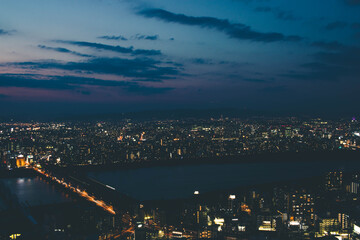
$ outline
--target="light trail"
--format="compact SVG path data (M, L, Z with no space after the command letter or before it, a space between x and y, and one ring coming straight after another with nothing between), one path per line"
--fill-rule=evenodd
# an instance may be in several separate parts
M108 185L105 186L113 190L117 190L115 188Z
M85 190L82 190L78 188L71 186L71 184L65 182L55 177L50 175L44 171L35 167L33 167L34 170L58 183L71 190L75 193L91 202L95 203L98 206L102 208L106 211L114 215L116 215L116 213L113 208L114 207L109 204L106 204L105 202L101 200L97 200L94 196L89 195Z

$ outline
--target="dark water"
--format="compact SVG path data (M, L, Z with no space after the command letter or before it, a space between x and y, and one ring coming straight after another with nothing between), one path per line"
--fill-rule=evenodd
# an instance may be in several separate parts
M228 164L218 165L213 164L146 168L138 169L92 172L90 172L89 176L113 187L118 191L140 200L172 199L179 198L190 197L196 189L201 192L206 192L218 190L224 190L242 186L287 180L288 181L315 176L319 176L329 171L338 170L351 171L360 170L360 161L346 161L340 159L337 161L327 161L325 160L313 162L290 162L263 163Z
M42 180L38 176L33 178L18 178L0 179L8 188L12 193L16 195L20 203L24 204L28 204L31 206L51 204L60 203L71 201L71 198L66 196L66 194L54 188L55 187Z
M6 205L0 197L0 211L4 210L8 207Z

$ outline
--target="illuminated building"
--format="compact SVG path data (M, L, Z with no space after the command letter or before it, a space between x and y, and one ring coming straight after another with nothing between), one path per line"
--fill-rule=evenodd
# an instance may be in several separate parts
M241 211L244 212L245 212L249 215L251 215L251 210L248 205L247 205L244 203L242 203L241 206Z
M21 234L12 234L8 237L10 237L10 239L17 239L21 237Z
M234 209L233 210L234 206L234 200L235 202L236 196L234 195L230 195L228 199L228 210L233 211Z
M200 231L199 236L200 239L211 239L213 234L211 233L213 232L207 229L203 229L205 230Z
M214 221L215 224L221 226L223 226L225 221L224 218L215 218Z
M270 232L276 231L276 226L277 222L275 217L271 215L258 215L257 218L257 222L258 230L261 231L272 231Z
M29 163L33 163L33 155L27 155L26 159L26 163L29 164Z
M289 138L293 137L293 132L291 128L292 127L286 127L285 130L285 137Z
M359 193L360 181L360 176L358 174L354 174L352 177L352 180L350 186L350 193L354 194L358 194Z
M289 211L290 217L294 218L294 220L304 221L306 223L310 225L314 225L315 223L314 201L314 196L308 192L303 189L304 190L292 192L289 196Z
M353 194L357 195L359 191L360 184L357 182L352 181L349 185L346 186L346 191Z
M343 182L343 174L340 170L339 172L334 171L336 172L331 172L327 173L326 178L325 186L328 191L333 191L340 190L342 186Z
M27 166L26 165L26 160L24 156L25 155L18 155L16 159L16 165L18 168L23 167Z
M200 202L199 195L199 191L194 191L194 199L195 207L194 211L195 219L195 225L199 227L200 226L208 225L207 224L207 213L208 209L203 205Z
M339 228L339 224L338 219L334 218L324 218L326 219L322 219L319 225L319 233L322 235L327 235L331 233L338 233Z
M360 224L356 223L354 223L353 227L353 231L354 239L360 239Z
M338 220L340 227L341 230L348 230L350 226L349 217L349 215L342 213L338 213Z

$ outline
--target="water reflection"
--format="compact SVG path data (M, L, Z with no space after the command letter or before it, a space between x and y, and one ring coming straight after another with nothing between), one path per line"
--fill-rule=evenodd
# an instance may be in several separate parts
M18 199L20 203L32 206L60 203L71 201L71 198L66 194L57 189L53 186L44 181L39 177L33 178L18 178L4 179L0 179L10 190Z

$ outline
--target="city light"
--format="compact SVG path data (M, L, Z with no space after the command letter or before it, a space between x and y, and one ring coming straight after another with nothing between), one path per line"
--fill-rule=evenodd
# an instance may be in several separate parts
M116 213L111 205L107 204L103 201L102 200L98 200L93 196L89 195L85 190L82 190L78 188L71 186L71 184L65 182L55 177L50 175L44 171L34 167L33 169L50 179L58 183L71 190L75 193L91 202L95 203L98 206L102 208L106 211L114 215L116 214Z

